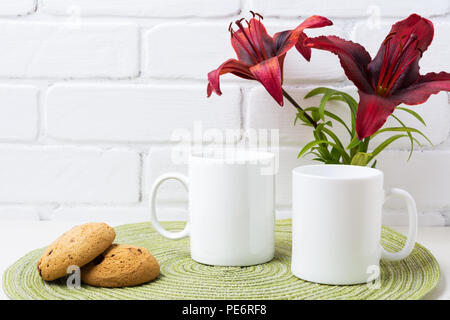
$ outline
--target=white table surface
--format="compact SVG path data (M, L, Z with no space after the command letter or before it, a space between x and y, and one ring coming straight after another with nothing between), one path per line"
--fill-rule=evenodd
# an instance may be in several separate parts
M7 267L31 250L45 246L49 244L61 234L75 225L81 222L67 221L5 221L0 220L0 244L1 248L0 263L0 280ZM450 299L450 227L424 227L419 229L418 241L433 253L440 265L441 269L441 280L438 287L425 297L427 299ZM404 233L406 232L406 227L391 227L397 231ZM0 291L0 299L7 299L2 289ZM3 282L0 281L0 287Z

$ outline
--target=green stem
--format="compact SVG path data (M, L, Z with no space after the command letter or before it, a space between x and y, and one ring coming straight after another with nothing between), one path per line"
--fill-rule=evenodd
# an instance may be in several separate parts
M317 128L318 125L317 122L312 119L300 106L284 89L282 89L283 95L299 112L301 112L314 128Z
M370 136L365 139L364 140L364 152L365 152L367 153L369 145L370 140Z

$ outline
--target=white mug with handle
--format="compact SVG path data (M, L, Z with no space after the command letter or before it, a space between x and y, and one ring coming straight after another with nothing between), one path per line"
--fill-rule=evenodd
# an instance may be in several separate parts
M417 212L414 200L410 194L403 190L394 188L385 192L383 188L383 172L373 168L345 165L310 165L294 168L292 175L292 197L293 201L292 218L292 273L299 278L318 283L337 285L346 285L362 283L374 280L373 273L379 270L379 259L400 260L411 254L415 244L417 231ZM387 252L380 243L382 220L382 206L385 201L394 197L403 199L406 203L409 216L409 230L406 244L400 252Z
M209 265L230 266L245 266L258 264L270 261L274 256L275 200L274 172L275 158L274 154L269 152L235 151L230 153L221 153L213 155L201 154L192 154L189 159L189 172L188 177L178 173L167 173L157 178L150 193L150 199L151 221L155 229L163 236L170 239L180 239L190 235L190 244L191 256L195 261ZM189 220L183 230L178 232L171 232L164 229L157 220L156 211L156 199L159 186L165 181L170 179L178 180L185 187L189 194Z

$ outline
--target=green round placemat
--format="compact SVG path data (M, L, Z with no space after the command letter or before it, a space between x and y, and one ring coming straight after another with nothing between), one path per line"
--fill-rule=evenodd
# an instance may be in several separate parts
M79 289L68 289L65 279L48 282L42 281L36 270L36 264L44 249L34 250L23 257L6 270L3 279L3 288L9 298L16 299L420 299L438 284L440 275L439 266L432 254L423 246L416 244L415 249L409 257L399 262L381 261L381 275L378 289L366 284L343 286L322 285L301 280L292 275L290 269L291 237L291 219L277 221L276 230L276 257L269 263L247 267L216 267L196 263L190 258L188 238L177 240L169 240L162 237L151 227L150 223L140 223L120 226L115 228L117 235L116 242L136 245L148 248L161 265L161 272L156 280L140 286L125 288L100 288L84 285ZM397 251L403 247L405 237L383 226L382 235L382 243L388 250ZM184 222L166 222L162 224L169 230L179 230L184 226Z

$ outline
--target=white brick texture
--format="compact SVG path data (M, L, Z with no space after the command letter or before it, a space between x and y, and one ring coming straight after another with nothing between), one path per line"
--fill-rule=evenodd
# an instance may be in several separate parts
M230 43L230 35L227 29L228 25L224 23L219 24L215 23L204 23L200 24L170 24L157 26L149 30L144 36L145 56L146 61L145 64L144 75L159 78L184 78L207 79L207 73L216 68L226 60L235 56L235 55ZM201 43L206 45L199 45Z
M3 206L1 207L0 208L0 219L3 220L32 220L36 221L40 220L40 217L38 209L34 207L26 206Z
M445 0L413 1L407 0L376 0L366 1L342 0L338 1L320 0L250 0L250 7L254 10L268 16L294 17L315 15L315 14L333 17L342 17L346 18L353 17L381 16L394 17L402 17L412 12L427 16L444 14L449 11L449 2Z
M23 85L0 85L0 140L32 140L36 138L38 130L38 90L36 87Z
M206 85L184 86L119 85L76 85L62 84L53 86L48 93L46 101L46 134L50 137L60 139L86 141L92 140L125 142L170 141L175 130L192 130L197 122L205 131L209 128L226 129L239 129L241 124L240 113L241 92L238 86L223 86L224 97L216 96L206 99Z
M2 0L0 3L0 16L14 16L25 15L34 12L36 8L36 0Z
M450 207L450 165L450 151L433 151L415 152L408 162L408 152L390 151L380 155L377 167L385 173L385 184L386 188L398 187L406 190L412 194L416 201L419 209ZM392 208L398 208L400 204L397 200L387 205Z
M157 177L168 172L178 172L187 175L188 169L188 161L187 157L182 158L178 158L175 150L168 147L154 147L150 149L148 156L145 158L144 171L143 199L148 199L151 188ZM166 181L161 187L158 193L157 200L162 203L179 202L183 203L187 201L188 197L182 185L175 181Z
M0 16L19 16L28 14L33 12L36 8L36 0L2 0L0 3Z
M75 10L82 15L117 16L150 17L190 17L194 16L205 17L220 17L233 15L239 12L240 8L240 0L215 1L214 3L207 0L191 0L187 3L182 0L94 0L42 0L42 9L46 12L59 15L65 15L69 14Z
M52 220L67 220L76 221L81 223L92 222L105 222L113 226L130 223L143 222L149 222L149 218L150 212L148 206L118 206L114 207L108 206L77 206L73 207L65 206L61 206L52 211L50 218ZM157 212L158 220L163 221L181 221L188 220L188 215L186 210L179 206L164 206L158 205Z
M77 78L98 77L121 78L138 76L139 70L139 50L138 46L139 38L137 25L126 23L118 24L72 22L68 21L63 23L19 22L0 22L0 41L6 50L0 51L0 77L47 78Z
M127 151L107 151L91 148L51 147L1 147L0 153L0 203L77 203L110 204L133 203L139 201L140 193L139 181L140 167L140 159L136 153Z

